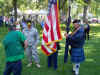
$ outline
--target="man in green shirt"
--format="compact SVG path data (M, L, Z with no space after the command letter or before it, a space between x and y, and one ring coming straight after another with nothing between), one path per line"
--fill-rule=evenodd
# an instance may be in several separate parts
M15 31L15 28L13 24L13 26L9 25L8 29L9 31L7 35L5 37L3 41L4 49L5 49L6 61L6 65L4 73L4 75L10 75L13 71L13 75L21 75L22 65L21 59L22 60L24 56L24 50L27 46L27 42L26 39L22 33L18 31Z

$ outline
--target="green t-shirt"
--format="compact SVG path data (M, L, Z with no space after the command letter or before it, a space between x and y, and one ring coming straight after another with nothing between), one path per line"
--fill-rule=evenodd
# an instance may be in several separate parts
M17 31L12 31L8 32L8 33L5 38L4 37L3 43L5 50L6 56L6 60L7 62L11 62L15 61L20 60L24 57L24 49L23 44L24 46L24 41L27 39L25 37L21 32Z

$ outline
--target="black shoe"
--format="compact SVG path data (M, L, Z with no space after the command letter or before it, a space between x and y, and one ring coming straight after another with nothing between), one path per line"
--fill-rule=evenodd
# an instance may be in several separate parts
M57 67L54 67L54 70L57 70Z
M72 69L72 73L75 73L74 69L73 71Z

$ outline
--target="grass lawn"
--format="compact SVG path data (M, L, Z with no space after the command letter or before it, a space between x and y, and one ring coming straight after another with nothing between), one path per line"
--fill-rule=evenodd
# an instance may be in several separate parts
M85 62L81 64L80 71L80 75L100 75L100 71L99 73L100 69L100 25L91 25L90 40L87 40L85 46L84 45L85 50L86 60ZM29 68L26 67L27 63L28 63L27 60L26 55L25 58L23 60L23 68L22 75L72 75L71 71L72 69L72 65L69 58L68 64L67 62L65 65L63 61L64 57L64 53L65 43L65 39L64 37L60 44L61 46L61 50L59 51L58 62L58 69L56 71L52 68L47 68L47 58L42 52L40 49L40 45L39 44L38 50L41 62L40 65L41 63L41 68L39 69L38 70L34 64L33 65L33 66ZM4 49L1 42L2 42L3 38L7 32L5 31L8 31L4 28L0 28L0 75L3 75L3 71L5 66L5 56Z

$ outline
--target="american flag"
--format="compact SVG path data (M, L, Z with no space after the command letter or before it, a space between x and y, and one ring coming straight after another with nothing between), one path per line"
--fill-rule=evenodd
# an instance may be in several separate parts
M46 19L43 31L43 36L41 48L44 53L48 56L53 53L56 52L56 42L63 39L62 38L60 31L59 22L59 18L58 14L59 16L58 11L58 5L57 0L49 0L48 8L48 12L49 11L47 16Z

